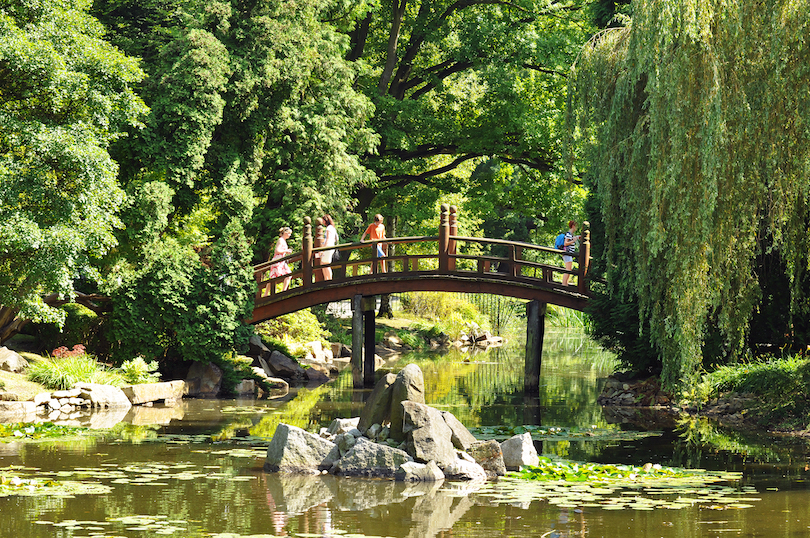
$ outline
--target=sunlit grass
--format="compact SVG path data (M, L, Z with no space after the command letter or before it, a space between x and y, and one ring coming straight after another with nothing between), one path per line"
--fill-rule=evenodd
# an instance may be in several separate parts
M51 390L65 390L80 382L104 384L120 387L127 384L121 373L98 363L91 355L84 354L75 356L68 356L60 358L47 357L29 366L28 379L40 384Z

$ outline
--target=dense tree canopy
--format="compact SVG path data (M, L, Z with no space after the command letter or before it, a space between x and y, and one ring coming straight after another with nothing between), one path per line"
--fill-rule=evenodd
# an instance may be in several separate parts
M118 167L108 154L108 146L129 126L136 127L147 109L132 89L144 76L136 60L121 53L103 39L103 27L86 13L88 4L80 0L57 0L46 2L23 2L0 0L0 302L5 312L33 318L53 320L60 312L43 304L43 293L57 293L71 297L75 278L94 275L91 259L104 255L116 243L113 230L121 225L116 213L124 197L117 181Z
M601 221L602 262L613 301L639 305L638 332L647 336L663 359L663 378L671 387L691 379L711 346L715 357L738 357L749 350L751 320L771 309L777 299L769 282L788 281L788 293L781 300L782 337L798 348L808 344L805 319L810 311L807 240L810 194L810 25L808 1L723 2L688 0L640 0L633 3L631 24L624 28L604 31L588 44L577 67L576 92L582 139L588 149L590 188L595 201L593 219Z

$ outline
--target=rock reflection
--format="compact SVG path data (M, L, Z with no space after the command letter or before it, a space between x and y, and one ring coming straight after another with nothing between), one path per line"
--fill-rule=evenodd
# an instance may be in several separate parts
M399 535L404 527L409 529L407 536L415 538L433 537L453 527L474 504L472 495L484 484L465 482L406 483L383 480L344 478L327 475L312 476L273 473L264 475L267 491L266 496L275 534L281 535L289 519L294 516L316 511L320 522L334 521L330 512L371 512L371 519L379 523L396 525L389 530ZM396 512L396 517L391 518L392 512ZM322 532L330 529L317 529Z

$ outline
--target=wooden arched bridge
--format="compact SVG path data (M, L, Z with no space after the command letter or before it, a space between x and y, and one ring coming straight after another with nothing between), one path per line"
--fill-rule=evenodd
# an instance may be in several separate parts
M314 228L310 217L305 217L301 250L279 259L265 262L254 267L257 291L251 324L312 306L351 298L355 317L353 328L353 353L365 344L367 364L373 365L373 303L368 300L380 294L416 291L462 292L495 294L528 300L527 356L526 369L527 389L532 390L539 375L545 308L548 303L583 311L589 299L588 274L590 255L589 229L583 230L580 251L575 255L576 267L568 272L562 265L562 250L546 246L497 239L458 236L457 213L455 206L442 205L437 236L401 237L339 244L334 247L324 247L324 229L320 218ZM325 280L319 254L334 248L341 259L330 264L333 278ZM271 265L282 262L299 264L290 275L270 278ZM388 252L385 258L375 257L378 243ZM365 380L373 379L373 369L356 367L366 371ZM283 290L283 280L291 278L289 289ZM571 285L564 286L561 281L567 273ZM502 255L484 254L487 250L500 251ZM365 320L361 326L361 311Z

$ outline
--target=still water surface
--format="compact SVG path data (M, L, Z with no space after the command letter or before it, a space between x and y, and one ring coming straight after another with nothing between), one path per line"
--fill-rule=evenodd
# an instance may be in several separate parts
M315 390L302 389L284 400L186 400L176 409L153 408L150 415L131 416L110 440L99 439L31 444L0 444L0 467L25 466L28 473L101 483L113 488L108 494L61 497L0 497L0 537L143 537L150 536L215 537L276 536L323 537L369 536L394 537L615 537L810 536L810 490L807 486L808 450L804 444L776 438L747 438L700 423L690 432L691 442L674 429L672 417L613 413L594 404L613 362L572 331L548 331L539 398L523 397L523 359L520 345L479 355L468 363L457 353L440 357L408 357L423 369L427 403L452 412L469 427L537 425L563 430L535 441L540 453L585 461L642 465L648 463L740 472L743 478L730 484L750 508L732 509L721 503L683 501L678 508L608 510L590 503L573 488L568 501L555 504L532 494L515 495L494 485L448 483L425 486L374 480L272 475L263 472L264 448L279 421L316 431L336 417L358 416L366 393L352 390L350 374ZM651 429L657 432L651 436L636 435ZM405 364L390 366L395 372Z

